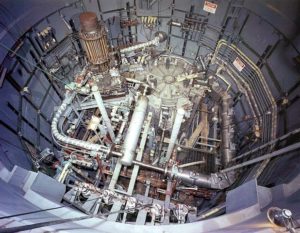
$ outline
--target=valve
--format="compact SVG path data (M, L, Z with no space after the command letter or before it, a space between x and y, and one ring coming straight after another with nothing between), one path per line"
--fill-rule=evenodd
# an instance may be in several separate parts
M175 210L173 211L175 216L177 219L179 224L185 223L186 215L188 214L189 210L187 206L183 204L177 204Z

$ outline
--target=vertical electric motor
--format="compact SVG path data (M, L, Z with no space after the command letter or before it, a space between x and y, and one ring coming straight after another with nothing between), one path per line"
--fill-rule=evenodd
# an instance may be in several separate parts
M89 62L97 68L99 72L104 72L108 70L109 66L109 54L107 38L105 27L99 23L96 14L93 12L85 12L80 14L80 32L79 34L87 56Z

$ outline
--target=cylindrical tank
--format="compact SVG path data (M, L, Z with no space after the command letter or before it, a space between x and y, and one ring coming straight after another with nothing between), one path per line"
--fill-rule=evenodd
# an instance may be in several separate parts
M148 98L145 96L141 96L137 102L131 120L126 136L123 147L123 156L121 159L121 163L126 166L128 166L132 165L138 141L142 128L147 109L148 103Z
M99 68L99 72L104 72L108 70L109 66L109 52L108 48L107 35L104 26L99 23L96 14L93 12L85 12L80 14L80 30L79 34L88 59L90 63Z
M183 108L179 108L177 111L171 135L169 144L166 155L166 163L168 163L170 159L175 146L176 141L179 133L182 121L184 117L185 111Z

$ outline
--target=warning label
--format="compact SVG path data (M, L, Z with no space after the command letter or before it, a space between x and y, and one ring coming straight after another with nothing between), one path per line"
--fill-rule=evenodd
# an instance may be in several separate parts
M233 61L233 64L240 73L243 69L244 69L245 65L239 57L235 57L237 58Z
M205 1L204 4L203 10L210 13L215 14L216 10L218 5L214 3L207 1Z

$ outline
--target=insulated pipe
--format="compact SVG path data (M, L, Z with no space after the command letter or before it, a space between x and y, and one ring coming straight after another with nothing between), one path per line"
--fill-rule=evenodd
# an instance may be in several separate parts
M100 111L103 118L104 123L107 128L109 134L112 141L115 142L115 137L111 123L106 110L100 93L97 86L93 86L92 88L92 92L94 96L98 107Z
M227 92L225 92L222 98L222 139L223 155L222 159L223 161L223 165L226 167L228 163L232 160L232 152L230 148L230 137L231 139L230 130L230 125L229 106L229 102L231 98Z
M138 49L145 48L151 45L155 45L156 46L160 43L161 43L167 39L167 34L165 32L159 31L155 33L155 38L147 42L139 44L126 48L120 50L121 53L126 53L134 51Z
M88 150L93 151L97 151L102 152L107 154L110 152L110 148L107 147L102 145L95 144L88 142L80 140L65 136L58 131L58 127L57 127L59 119L63 113L64 113L67 108L68 105L70 105L75 95L75 94L71 95L68 95L63 101L60 107L59 107L52 120L51 127L53 137L62 142L68 144L78 147Z
M169 144L166 155L166 163L170 160L178 135L181 125L185 112L186 111L182 108L179 108L177 111L171 135Z
M126 48L120 50L121 53L126 53L134 51L138 49L144 48L149 46L152 45L156 45L156 47L159 43L159 39L160 38L156 37L154 39L147 42L136 45Z
M142 128L147 109L148 103L148 98L145 96L141 96L137 102L134 110L128 130L125 139L123 146L123 155L120 161L123 165L127 166L131 166L133 161L138 141Z

